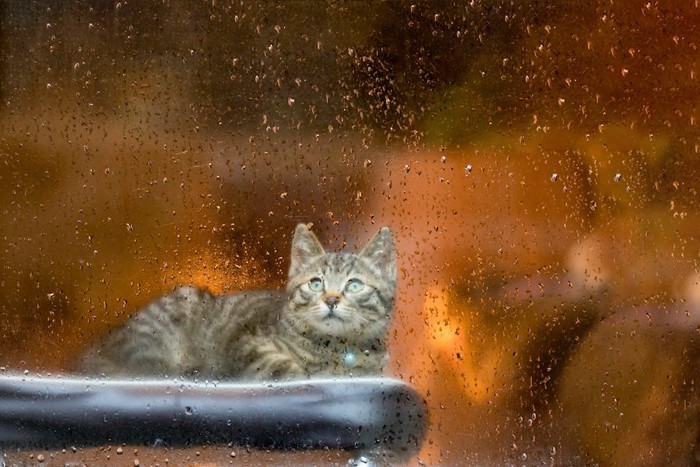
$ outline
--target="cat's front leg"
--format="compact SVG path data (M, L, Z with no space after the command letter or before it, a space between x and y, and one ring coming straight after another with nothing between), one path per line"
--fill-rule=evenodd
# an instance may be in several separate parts
M307 379L309 375L296 356L282 344L269 337L261 336L252 336L242 339L241 345L243 369L241 376L254 380L272 380L276 381L283 380Z

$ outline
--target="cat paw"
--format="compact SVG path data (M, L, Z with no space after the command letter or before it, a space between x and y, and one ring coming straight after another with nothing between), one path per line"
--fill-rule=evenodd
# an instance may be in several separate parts
M286 381L304 379L308 379L309 376L305 370L298 364L290 360L282 362L270 371L270 379L277 381Z

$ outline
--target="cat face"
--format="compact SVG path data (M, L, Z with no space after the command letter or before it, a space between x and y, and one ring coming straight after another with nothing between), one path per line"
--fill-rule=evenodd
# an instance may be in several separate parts
M292 245L291 263L288 286L290 301L287 311L296 328L307 336L319 338L328 337L340 338L349 343L382 338L385 332L393 309L396 280L396 253L391 231L385 227L358 253L326 253L316 237L304 224L299 224L296 229Z

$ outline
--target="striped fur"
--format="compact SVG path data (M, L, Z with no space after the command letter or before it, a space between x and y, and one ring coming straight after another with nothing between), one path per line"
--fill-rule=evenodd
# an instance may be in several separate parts
M384 340L393 309L396 280L396 253L390 229L384 228L358 253L326 253L314 234L301 223L294 234L288 283L286 292L264 291L244 292L231 295L215 296L206 291L190 287L181 287L147 305L84 357L81 368L88 373L130 376L191 376L236 380L275 380L325 376L370 375L380 373L387 357Z

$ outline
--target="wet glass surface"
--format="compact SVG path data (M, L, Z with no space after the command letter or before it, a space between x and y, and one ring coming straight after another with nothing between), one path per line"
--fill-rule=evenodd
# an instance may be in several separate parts
M85 350L151 300L185 283L218 293L285 287L291 237L297 223L312 223L325 248L358 250L383 226L391 226L398 250L398 286L386 374L410 383L426 398L431 422L425 442L413 462L447 465L519 464L682 465L697 462L698 404L696 385L700 299L698 72L700 8L691 2L500 2L311 3L175 2L142 5L123 2L8 2L2 9L0 68L0 265L0 364L6 373L51 374L71 372ZM232 461L267 462L346 462L347 452L273 453L226 446L174 450L112 445L101 448L22 452L23 458L92 463L133 455L143 463Z

